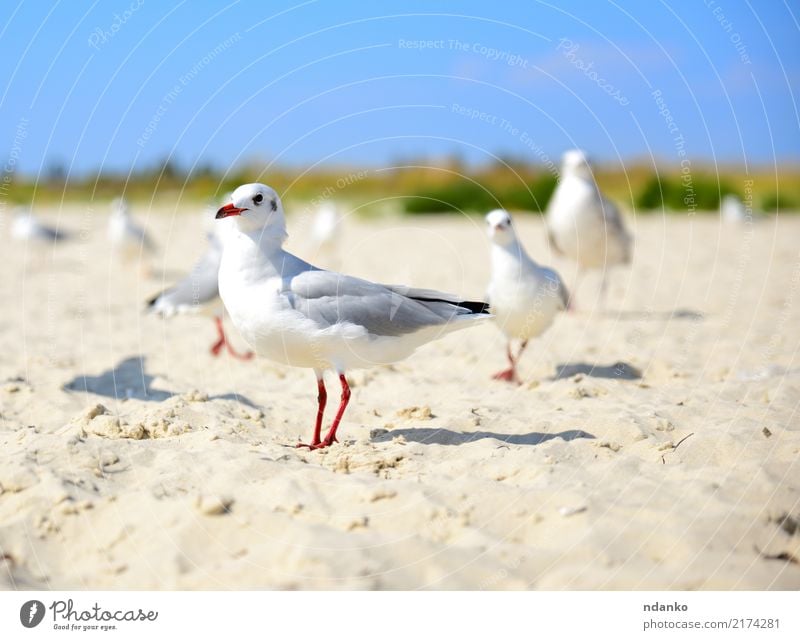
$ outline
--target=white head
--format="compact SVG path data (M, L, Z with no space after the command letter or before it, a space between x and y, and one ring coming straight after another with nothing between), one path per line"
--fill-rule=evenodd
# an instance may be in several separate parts
M282 204L279 196L271 187L257 182L240 186L232 193L230 202L220 208L215 216L217 220L235 216L236 225L240 231L250 234L259 230L262 237L280 238L282 242L286 236L286 230L285 219Z
M119 197L112 200L111 205L111 209L112 215L125 216L129 215L129 205L124 197Z
M587 178L592 178L592 172L590 162L586 154L582 150L574 149L564 153L562 157L562 176L572 175Z
M487 214L485 219L488 227L488 234L492 242L501 246L505 246L515 241L516 235L511 217L509 213L502 209L495 209Z
M311 231L311 234L318 243L324 243L333 239L339 229L338 227L339 219L339 210L336 204L330 201L325 201L319 205L315 215Z
M11 236L16 239L25 239L31 237L35 232L38 225L29 208L19 206L14 208L13 213L13 220L10 226Z

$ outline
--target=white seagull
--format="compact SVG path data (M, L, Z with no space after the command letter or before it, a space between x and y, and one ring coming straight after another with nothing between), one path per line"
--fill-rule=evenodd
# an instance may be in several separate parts
M560 181L547 208L546 218L550 242L556 252L567 256L577 263L579 277L585 269L602 268L601 301L605 294L607 269L613 265L630 263L632 239L616 206L603 197L594 179L590 164L584 152L572 149L563 155Z
M233 192L231 202L218 210L217 218L236 216L236 226L224 245L219 277L220 295L233 322L244 339L259 355L287 365L313 369L317 378L318 408L313 436L310 444L298 444L313 449L326 447L337 441L336 432L351 395L344 371L353 368L362 368L404 359L420 346L452 331L469 327L490 317L486 303L464 301L455 296L435 291L378 284L342 274L320 269L283 250L282 246L287 237L283 208L277 193L270 187L258 183L242 185ZM342 393L339 408L326 436L321 439L321 425L327 397L323 376L326 370L334 370L340 379ZM248 231L240 220L255 219L258 232Z
M487 294L489 303L496 322L508 339L507 352L509 368L494 375L495 379L519 383L516 367L529 339L541 335L553 322L557 313L569 308L569 294L558 273L553 270L539 265L530 258L519 241L510 215L504 210L499 209L490 212L486 217L491 245L491 277ZM516 358L512 352L512 342L516 338L521 344Z
M155 249L155 245L145 229L132 219L127 201L123 198L115 198L111 204L111 213L108 224L108 238L113 248L127 258L137 257L143 251L151 255Z
M56 228L49 227L36 218L29 209L22 207L17 207L14 211L14 217L10 228L11 237L17 240L26 240L52 244L53 243L62 241L67 238L67 234L63 231Z
M743 223L748 221L748 217L752 222L752 210L749 211L743 202L735 195L728 194L722 198L720 205L720 214L723 221L733 223Z
M219 296L218 277L224 241L230 230L230 225L219 222L208 231L208 245L205 252L194 265L187 276L171 287L148 300L147 305L150 312L166 317L170 317L177 314L195 313L199 312L213 315L218 337L209 351L217 357L224 346L231 356L239 359L248 360L254 356L252 352L241 354L234 350L224 332L221 303ZM209 210L206 219L213 219L216 212L216 206Z

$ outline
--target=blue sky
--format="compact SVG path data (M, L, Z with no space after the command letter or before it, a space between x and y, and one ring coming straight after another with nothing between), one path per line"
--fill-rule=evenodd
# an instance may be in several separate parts
M9 0L5 5L0 40L5 62L0 69L0 159L14 151L18 169L34 176L54 162L63 164L71 174L142 169L168 157L187 167L200 163L225 168L253 158L305 167L324 163L382 166L455 153L474 164L501 154L545 162L576 146L609 163L645 157L678 164L681 150L694 160L748 166L800 161L800 123L795 89L800 83L800 12L796 3L718 0L586 2L332 2L157 2L153 0L46 2Z

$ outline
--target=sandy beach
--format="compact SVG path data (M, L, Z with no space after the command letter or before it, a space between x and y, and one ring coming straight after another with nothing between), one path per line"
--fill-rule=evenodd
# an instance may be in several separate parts
M785 215L741 225L722 224L715 215L650 215L628 220L635 239L633 265L613 271L606 311L594 308L600 277L588 274L575 294L576 312L563 315L523 356L520 387L489 380L504 364L504 336L491 324L450 335L396 365L349 373L354 395L340 431L341 444L317 453L293 448L311 433L317 401L313 373L260 360L245 362L208 354L216 332L207 315L163 319L143 314L144 300L185 273L206 245L198 208L134 210L162 247L149 272L111 256L105 247L106 210L72 206L36 212L74 233L74 240L52 248L14 243L1 231L5 270L0 293L0 587L16 589L800 589L800 251L800 217ZM383 282L442 289L481 299L488 279L488 243L481 218L445 216L347 221L337 266L345 272ZM576 276L568 263L551 254L539 216L519 214L520 236L533 257L560 270L569 286ZM302 220L289 207L289 248L307 259ZM328 421L339 390L330 376ZM229 322L227 326L237 348L246 348Z

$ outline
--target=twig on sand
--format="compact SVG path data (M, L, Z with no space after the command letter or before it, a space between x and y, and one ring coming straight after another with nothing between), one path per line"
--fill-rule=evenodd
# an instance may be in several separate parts
M694 431L684 437L674 445L672 447L668 452L673 452L686 440L690 437L694 435ZM661 456L662 462L662 464L665 464L665 460L664 455Z

